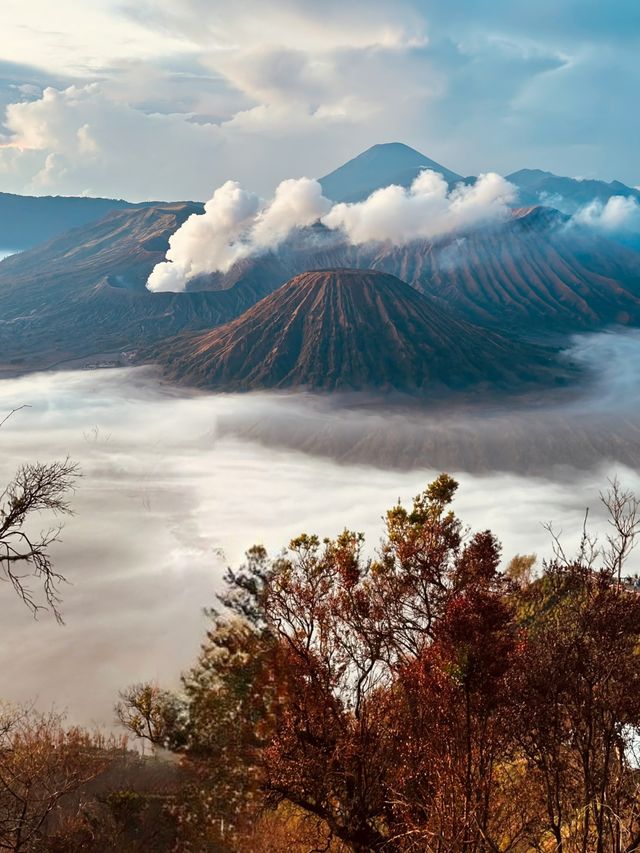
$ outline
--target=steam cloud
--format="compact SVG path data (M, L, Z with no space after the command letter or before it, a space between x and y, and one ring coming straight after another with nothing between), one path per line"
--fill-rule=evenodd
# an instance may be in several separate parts
M614 233L640 233L640 205L634 197L613 196L604 204L598 200L593 201L579 210L572 218L572 223L593 227L605 232Z
M364 533L371 548L380 540L383 512L399 494L406 504L440 470L448 453L456 462L448 469L462 481L455 509L474 529L493 528L503 541L505 562L516 552L536 551L541 559L550 553L549 537L540 522L553 521L570 553L577 545L586 505L604 536L607 524L598 514L597 492L616 471L628 487L640 491L639 464L624 468L625 453L638 445L640 382L635 366L640 356L640 332L582 337L571 354L597 374L580 399L530 408L448 412L387 410L370 406L346 410L303 394L194 395L159 382L148 368L34 374L0 382L0 411L5 412L25 401L32 405L9 420L0 431L0 482L5 483L22 461L72 456L84 473L73 503L76 515L68 520L54 554L56 563L72 583L64 588L65 629L44 616L35 624L10 589L0 589L4 633L13 640L0 646L5 701L68 704L72 722L112 725L116 692L129 683L150 678L171 687L197 654L206 626L201 609L214 601L226 565L237 565L247 547L260 541L273 553L302 531L334 536L345 524ZM550 457L568 464L579 443L589 464L579 472L549 465ZM507 473L497 473L492 461L493 452L507 462L506 444L516 465ZM475 442L475 465L476 475L465 473L463 454ZM399 455L381 468L382 449L392 445ZM625 424L619 458L611 436ZM531 465L519 468L527 454Z
M277 188L273 199L265 204L255 194L245 191L237 182L229 181L215 191L203 214L194 214L172 235L166 260L155 267L146 285L150 291L183 291L190 279L202 274L228 271L238 260L276 248L295 230L307 227L319 221L328 229L341 231L353 245L377 241L388 241L400 245L419 238L432 238L458 230L473 228L508 216L508 205L516 199L516 188L496 173L481 174L473 186L460 185L450 192L443 176L428 170L419 174L409 189L394 185L376 191L362 202L333 204L324 197L319 182L306 178L285 180Z
M152 291L183 291L190 279L202 274L228 270L241 259L277 246L295 229L310 225L319 220L331 208L331 203L323 197L319 182L306 178L285 180L277 187L273 200L265 205L258 196L245 190L236 181L228 181L214 192L213 197L206 203L203 214L194 214L171 236L165 262L156 265L148 279L147 288Z
M376 191L363 202L350 204L337 204L322 221L329 228L343 230L351 242L357 245L374 241L389 241L396 244L403 244L419 238L432 238L459 230L472 228L508 216L508 205L516 199L516 188L496 173L481 174L472 186L459 185L450 192L443 176L427 169L422 172L408 189L394 185Z

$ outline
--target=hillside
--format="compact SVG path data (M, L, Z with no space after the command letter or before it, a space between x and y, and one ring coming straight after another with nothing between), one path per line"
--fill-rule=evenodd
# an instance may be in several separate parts
M567 217L549 208L537 207L514 209L511 221L434 241L419 240L400 247L385 243L352 247L333 234L316 231L285 245L276 253L250 259L233 268L226 276L216 275L193 282L193 288L223 288L242 282L246 276L263 277L273 289L302 271L324 267L348 267L380 270L398 277L435 298L455 314L473 323L535 335L593 329L615 323L629 325L640 324L640 254L585 228L569 226Z
M24 250L45 242L71 229L99 220L109 213L117 211L157 205L158 201L135 204L119 199L55 196L26 196L0 192L0 249L11 250Z
M208 333L183 337L156 346L148 356L162 365L169 378L194 386L231 390L275 388L303 388L325 391L379 389L423 394L475 386L515 390L531 383L552 383L566 379L567 371L558 367L550 350L515 342L457 320L407 284L388 274L367 270L334 269L302 273L235 320Z
M377 269L404 280L461 319L514 334L534 337L598 328L614 323L640 324L640 254L586 230L567 228L563 216L543 208L516 210L510 223L434 242L420 241L399 247L381 243L354 248L320 227L299 235L275 252L243 260L226 274L201 277L191 283L188 293L149 293L144 284L154 265L164 257L170 235L197 207L188 203L114 212L103 219L67 233L44 245L0 261L0 368L33 369L97 353L128 351L181 332L205 330L231 320L302 271L325 268Z
M600 328L611 324L640 325L640 254L594 233L591 229L569 226L564 217L548 208L533 207L515 210L511 221L504 225L480 230L431 245L423 242L397 248L380 247L371 249L366 261L372 266L400 276L422 291L430 294L471 322L538 335L548 332L568 332Z
M151 293L144 288L147 277L155 264L164 257L170 236L197 206L192 204L176 204L114 212L98 222L70 231L42 246L0 261L0 370L8 371L36 369L91 355L117 352L182 331L209 328L236 316L267 293L260 280L247 275L237 288L230 288L222 293Z
M429 242L422 240L402 246L376 243L354 248L339 235L317 226L296 234L276 251L242 260L227 273L199 277L190 282L187 293L149 293L144 285L155 264L164 259L170 236L189 215L202 209L191 202L111 212L103 219L72 230L43 245L0 261L0 371L31 370L97 354L130 351L184 331L203 331L233 319L298 274L324 268L374 269L396 276L431 297L457 318L516 336L540 337L601 328L611 324L640 325L640 254L587 229L569 225L566 217L548 208L534 207L515 210L509 222Z

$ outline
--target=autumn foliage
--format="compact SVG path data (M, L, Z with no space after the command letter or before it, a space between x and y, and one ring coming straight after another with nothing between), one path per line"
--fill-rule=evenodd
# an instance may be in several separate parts
M615 482L602 498L610 514L609 534L600 546L584 528L577 556L569 557L551 530L551 558L536 569L534 555L515 555L504 569L500 543L490 531L467 531L451 508L458 484L443 474L407 507L396 505L386 515L384 537L375 549L349 529L330 540L303 533L275 558L258 545L249 551L243 566L229 572L201 652L177 693L147 682L124 689L115 710L121 723L140 743L151 744L151 756L63 725L62 718L14 708L0 715L0 849L20 851L125 851L348 853L425 851L429 853L631 853L640 847L640 593L622 574L640 527L639 502Z
M346 530L333 540L303 534L272 560L262 548L252 548L243 567L228 573L225 590L197 664L185 678L179 738L182 764L199 782L199 795L183 799L183 818L193 831L188 849L390 851L435 851L445 853L540 851L629 853L640 849L640 769L635 753L640 741L640 595L620 574L638 531L638 502L615 483L602 499L610 512L611 532L601 549L585 528L577 557L568 559L557 536L552 538L553 557L535 572L533 555L518 555L501 571L501 546L490 531L469 533L450 508L458 484L443 474L406 508L398 504L387 513L385 536L375 552L366 551L362 535Z

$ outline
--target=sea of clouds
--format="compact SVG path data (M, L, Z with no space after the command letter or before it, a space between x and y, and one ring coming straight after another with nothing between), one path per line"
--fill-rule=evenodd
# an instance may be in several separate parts
M475 457L483 452L477 423L485 422L485 442L503 441L506 423L515 424L503 471L473 464L474 454L457 453L458 464L447 467L461 482L455 510L475 529L493 528L503 541L505 560L517 552L551 553L543 521L565 531L569 548L576 542L587 505L597 526L605 530L598 509L598 492L616 472L629 487L640 489L636 466L622 463L608 435L620 409L631 430L640 387L632 367L640 353L640 337L635 333L581 337L573 352L593 369L602 368L581 398L478 410L464 406L457 414L382 407L371 402L344 407L304 395L195 395L161 384L152 370L138 369L45 373L0 382L0 412L27 403L0 429L0 476L5 483L20 462L72 456L84 472L72 501L76 514L66 521L61 542L55 546L56 565L70 581L63 589L65 627L44 614L35 622L7 585L0 585L5 641L0 652L4 699L68 708L71 719L111 726L118 689L147 677L171 687L196 654L207 623L201 609L213 603L226 565L238 563L247 547L261 541L274 553L301 530L332 536L346 526L365 532L372 549L381 536L383 512L399 498L408 502L439 470L453 433L461 450L476 435ZM549 424L548 437L556 434L559 417L568 425L593 419L594 429L584 440L592 451L574 465L555 439L558 465L548 465L549 443L539 438L533 460L526 423ZM419 436L432 431L426 453L407 454L406 445L420 448ZM385 443L405 450L397 456L379 453ZM567 426L565 451L577 437ZM518 448L528 464L519 467Z

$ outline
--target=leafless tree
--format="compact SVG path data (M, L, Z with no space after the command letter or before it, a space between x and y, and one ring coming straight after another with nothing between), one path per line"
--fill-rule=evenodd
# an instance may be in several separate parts
M0 579L10 583L19 596L36 616L41 609L50 608L58 621L62 621L59 608L60 600L58 589L65 579L53 566L50 550L50 546L58 540L62 525L58 523L37 533L30 531L28 523L35 514L48 511L57 516L73 514L67 498L80 474L76 464L67 459L50 463L32 463L22 465L0 495ZM41 586L46 604L40 604L30 582L34 580ZM0 421L0 427L14 413L16 409Z
M620 584L622 568L630 553L635 546L637 537L640 532L640 501L633 492L622 487L618 478L609 480L609 487L606 492L600 493L600 499L608 512L608 521L612 531L607 536L607 543L603 554L606 567Z

